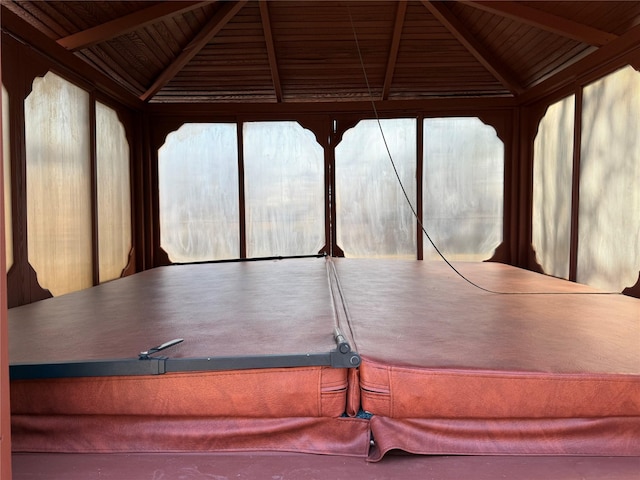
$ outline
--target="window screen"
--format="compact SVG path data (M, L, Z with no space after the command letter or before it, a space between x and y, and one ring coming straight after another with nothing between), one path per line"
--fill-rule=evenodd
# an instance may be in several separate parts
M56 296L92 286L91 172L90 164L89 97L87 92L50 72L43 77L34 80L32 91L25 101L25 135L26 151L28 254L30 264L36 271L40 285Z
M118 278L127 264L131 246L131 213L129 159L129 147L123 126L114 110L100 103L96 103L96 130L97 192L99 256L99 278L100 282Z
M424 118L423 220L423 225L439 250L450 260L480 261L490 258L502 240L503 224L504 152L503 146L494 129L476 118ZM424 259L440 260L439 256L425 235L424 242Z
M168 135L165 143L159 150L158 154L161 245L173 262L187 262L239 258L239 215L237 130L235 124L220 123L202 124L184 124L180 129Z
M577 281L590 284L604 289L619 291L636 283L640 266L640 118L640 74L631 67L626 67L584 88L582 120L579 220Z
M252 257L305 255L318 253L324 245L324 152L312 132L303 128L296 122L252 122L243 124L244 166L245 184L247 240L247 257Z
M335 152L336 174L336 229L338 243L347 257L381 257L416 258L416 220L403 194L385 146L385 138L400 179L414 208L416 204L416 119L382 119L380 123L384 137L376 120L364 120L345 133Z
M573 144L575 96L572 95L550 106L540 123L534 145L533 211L532 215L532 242L539 262L545 273L562 278L569 278L569 270L571 223L572 176L573 168Z

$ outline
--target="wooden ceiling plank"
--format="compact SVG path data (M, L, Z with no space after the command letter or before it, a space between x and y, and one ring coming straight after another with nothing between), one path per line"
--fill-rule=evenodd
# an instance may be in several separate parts
M260 0L259 3L261 17L267 51L269 64L276 100L278 102L282 102L283 98L278 66L270 20L268 6L266 0Z
M240 0L236 2L225 2L218 11L204 27L183 50L179 56L164 70L151 86L140 98L142 101L146 102L168 83L218 32L227 24L249 0Z
M482 44L477 41L457 18L450 11L443 2L436 1L422 0L423 5L446 27L467 50L500 82L510 91L515 94L520 94L524 92L524 88L519 83L511 72L503 65Z
M594 46L602 46L617 38L617 35L567 19L512 1L465 1L464 4L479 9L539 28L552 33Z
M59 39L56 43L72 51L79 50L114 38L157 22L167 17L175 15L198 8L210 3L210 1L171 1L169 2L161 2L152 6L130 14Z
M382 100L388 99L390 89L394 74L399 48L404 22L407 6L407 0L403 0L398 3L395 20L392 40L390 48L385 76L382 93Z

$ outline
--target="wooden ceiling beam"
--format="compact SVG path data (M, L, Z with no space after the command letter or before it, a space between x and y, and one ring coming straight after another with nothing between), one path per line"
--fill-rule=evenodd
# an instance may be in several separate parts
M267 2L266 0L259 0L260 12L263 28L269 63L274 89L277 102L282 102L283 99L278 67L273 38L271 27Z
M393 35L388 58L386 71L382 93L382 100L387 100L394 74L404 22L407 6L407 0L401 0L398 4L394 26Z
M436 1L422 0L423 4L431 13L488 71L510 91L514 94L520 94L524 92L524 88L519 83L516 79L515 75L492 54L476 39L447 7L444 2Z
M204 27L183 50L179 56L162 72L147 91L140 96L141 101L146 102L160 90L223 28L249 0L240 0L233 2L222 2L221 8L217 12Z
M161 2L150 7L76 33L62 38L57 41L58 44L72 51L80 50L91 46L117 37L146 26L160 21L165 18L198 8L211 3L211 1L170 1L168 2Z
M594 46L602 46L616 39L617 35L607 32L561 17L512 1L465 1L463 4L513 20L571 39Z

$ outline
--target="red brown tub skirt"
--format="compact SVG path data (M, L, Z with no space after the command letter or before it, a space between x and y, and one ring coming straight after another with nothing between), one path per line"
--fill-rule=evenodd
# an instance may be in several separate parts
M366 420L349 418L305 417L269 418L166 416L89 415L12 415L12 446L15 452L100 453L129 452L159 452L292 452L366 457L370 447L369 426Z

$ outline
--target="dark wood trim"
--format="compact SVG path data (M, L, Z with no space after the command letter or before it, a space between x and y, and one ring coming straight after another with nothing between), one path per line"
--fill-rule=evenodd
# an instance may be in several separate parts
M158 150L161 145L158 141L158 138L152 130L150 137L150 146L146 153L147 158L145 160L147 171L145 175L145 198L148 202L145 211L146 215L145 220L146 228L149 233L150 245L147 246L150 248L150 263L148 268L166 265L170 262L167 253L161 248L161 235L159 221L159 183L158 160ZM150 130L149 123L146 127Z
M177 116L185 118L210 117L235 117L239 115L254 116L255 120L272 120L291 119L299 115L327 114L332 115L373 115L371 101L355 101L330 103L321 102L311 103L224 103L217 104L163 103L149 103L144 109L151 114L165 117L172 116ZM470 112L482 110L497 110L515 107L519 104L511 97L467 97L458 97L454 98L437 98L417 100L396 100L376 101L376 109L381 116L412 116L424 112L444 112L449 116L455 115L460 112Z
M121 106L117 106L98 98L99 102L114 109L125 131L125 136L129 149L129 195L131 204L130 207L130 229L131 233L130 244L130 249L127 264L121 273L121 276L129 276L137 271L138 257L137 253L143 251L137 244L137 208L135 197L137 188L135 168L141 163L137 160L140 158L138 150L140 146L139 136L136 135L136 128L135 115L131 112L127 110L123 110Z
M157 218L157 207L155 203L156 199L153 192L157 190L157 185L154 190L154 146L156 144L152 127L152 121L145 112L141 117L142 137L142 176L141 181L142 185L142 219L144 234L144 269L152 268L156 266L155 259L156 252L159 248L159 238L155 237L154 226L154 218Z
M424 239L423 230L424 214L423 191L424 169L424 118L420 115L416 120L416 181L416 213L418 218L416 220L416 256L417 260L424 260Z
M42 57L47 59L54 66L65 75L71 75L75 78L80 78L89 85L107 94L129 108L141 109L144 104L134 95L111 78L99 72L88 65L82 60L24 21L1 4L0 13L2 24L3 34L11 35L16 41L21 43L25 49L36 52Z
M276 99L277 102L282 102L283 98L278 65L273 38L269 13L269 8L266 0L259 0L259 6L265 40L271 75Z
M407 0L401 0L398 2L392 38L387 61L387 66L385 72L385 76L382 91L381 100L388 100L390 89L394 74L398 54L402 31L404 23L407 6Z
M616 35L561 17L545 12L545 11L523 5L516 1L469 1L464 4L478 9L505 17L568 38L591 45L598 46L604 45L617 38Z
M517 257L518 247L518 190L519 180L517 175L519 162L519 153L521 145L519 134L522 122L520 109L514 109L504 119L504 123L497 128L494 122L489 124L488 119L481 118L486 124L494 126L498 137L502 140L504 148L503 185L503 240L496 248L493 254L487 261L510 263Z
M8 322L7 279L6 275L0 275L0 282L0 478L12 478L11 461L11 417L9 387ZM6 243L4 189L4 167L0 173L0 269L2 273L6 272ZM3 120L4 115L0 114L0 163L4 166ZM2 78L2 54L0 50L0 78ZM0 111L4 111L2 96L0 96Z
M330 244L329 255L337 257L345 257L343 249L338 245L337 238L337 216L336 193L336 175L335 152L336 147L342 139L342 136L347 128L338 119L334 118L331 121L331 132L329 144L327 151L327 168L329 173L328 196L327 202L329 203L329 217L327 220L329 226L330 238ZM355 125L356 122L352 124L350 119L346 124L349 125Z
M574 118L573 155L572 181L571 190L570 246L569 253L569 280L576 282L577 280L578 246L579 238L579 209L580 187L581 151L582 118L583 94L583 88L577 87L575 97Z
M141 113L137 112L132 115L132 127L131 132L136 141L130 144L131 165L130 163L131 188L132 247L136 253L135 258L135 271L141 271L145 269L146 257L147 250L145 247L146 237L145 224L144 177L143 173L144 169L145 149L143 129L143 117Z
M239 258L243 259L247 257L247 236L246 213L245 177L244 170L243 127L243 122L237 122L237 155L238 177L238 201L239 209L238 213L239 229Z
M7 89L9 96L11 182L13 242L14 262L7 275L7 302L9 308L16 306L51 297L51 293L39 285L36 273L28 261L26 173L25 118L24 102L31 91L33 82L36 77L46 74L48 67L36 53L14 39L3 33L2 40L3 83Z
M640 299L640 273L639 271L638 279L634 285L623 289L622 293L625 295L631 296Z
M80 50L130 32L172 16L199 8L210 3L209 1L183 1L176 2L165 1L113 20L59 39L57 43L67 49L73 51Z
M517 253L510 263L517 266L535 271L542 272L542 268L537 261L535 252L532 245L533 182L534 141L537 133L539 122L547 108L545 105L544 108L522 108L520 130L518 134L520 144L518 160L513 163L514 168L512 178L514 182L512 186L514 190L512 197L517 211L513 217L517 223L512 227L511 232L516 234Z
M332 190L331 181L331 174L332 170L331 161L331 155L328 153L331 148L331 139L332 135L331 130L332 121L330 117L326 115L317 115L313 116L299 116L296 121L304 128L314 133L317 143L322 147L323 153L324 213L324 246L316 253L328 255L331 255L331 231L335 228L331 220L331 204L330 199Z
M91 174L90 184L91 232L92 232L91 244L92 258L92 280L94 286L100 284L99 267L99 234L98 211L97 159L97 149L96 114L95 95L89 92L89 133L90 155L90 176Z
M327 136L323 144L324 178L323 176L324 188L324 244L318 253L323 253L326 255L331 255L332 245L332 231L331 212L332 204L330 200L332 191L331 177L332 173L330 150L334 149L331 143L333 127L334 122L327 118L327 125L328 129Z

